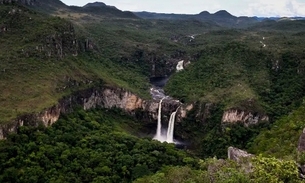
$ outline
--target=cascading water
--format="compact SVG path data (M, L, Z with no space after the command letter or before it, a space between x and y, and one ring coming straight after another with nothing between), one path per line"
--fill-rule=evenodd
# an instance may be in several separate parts
M178 107L175 112L172 113L170 117L168 126L167 137L166 141L169 143L174 143L174 141L173 137L174 131L175 117L177 112L179 108L180 107Z
M174 143L173 134L174 136L174 131L175 117L177 112L179 108L179 106L176 110L176 111L171 114L169 121L168 127L167 134L162 134L162 124L161 120L162 108L162 101L167 97L163 97L160 101L159 103L158 116L158 121L156 134L154 138L155 139L162 142Z
M158 116L158 120L157 129L156 136L153 138L160 141L164 141L161 133L162 127L161 119L162 103L163 99L167 97L163 97L160 101L159 103Z

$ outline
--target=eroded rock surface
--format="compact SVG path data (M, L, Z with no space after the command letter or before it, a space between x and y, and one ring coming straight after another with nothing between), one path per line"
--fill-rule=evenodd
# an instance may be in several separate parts
M235 109L232 109L225 111L222 118L222 122L225 123L233 123L242 122L246 125L249 125L256 124L261 121L269 121L269 117L265 115L255 114L251 112L243 111Z
M241 162L242 159L248 157L250 157L255 156L243 150L237 148L231 147L229 147L228 150L228 159L230 159L237 162Z

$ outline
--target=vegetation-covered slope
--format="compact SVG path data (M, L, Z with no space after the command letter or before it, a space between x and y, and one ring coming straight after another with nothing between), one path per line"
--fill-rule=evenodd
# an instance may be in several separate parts
M266 129L262 131L254 141L250 144L249 149L252 153L258 154L260 153L266 156L273 156L279 158L293 159L297 157L297 152L298 140L303 129L305 124L305 120L304 116L305 108L303 103L300 107L292 112L288 115L283 117L274 123L270 129Z
M11 120L22 114L32 112L39 112L44 108L49 107L56 103L58 99L65 95L69 94L73 91L99 84L101 80L108 84L123 87L143 96L147 95L147 79L138 72L134 72L132 68L127 69L113 62L108 58L99 56L95 50L94 46L89 46L85 36L77 34L72 24L65 20L55 17L51 17L37 13L22 6L14 5L1 5L0 10L1 15L0 20L1 29L0 36L0 57L1 61L0 65L1 107L0 106L1 123Z
M304 97L305 84L304 75L304 58L303 51L304 37L298 29L289 32L274 32L264 31L260 32L228 30L212 31L197 37L192 45L195 49L201 48L196 60L186 67L184 71L173 74L165 88L167 93L187 103L195 102L195 109L182 124L178 124L176 134L196 144L195 149L200 157L211 156L226 157L226 148L232 145L244 149L251 147L252 152L278 155L290 155L289 151L297 148L297 140L304 125L301 121L297 125L291 120L283 121L290 112L299 108ZM244 127L244 124L221 124L223 113L229 109L237 109L237 111L248 111L255 115L262 115L267 114L270 122L250 127ZM288 130L287 126L296 126L296 130L291 130L283 135L279 134ZM264 131L261 135L256 138L260 131ZM268 142L273 139L277 143ZM299 118L304 117L299 113ZM275 122L278 118L281 122ZM281 139L286 143L280 143ZM270 128L265 128L270 125Z
M227 40L214 40L219 36L205 35L205 38L198 38L210 43L202 49L198 55L198 60L194 62L183 71L175 74L171 77L166 87L166 91L174 97L188 101L199 101L224 104L225 108L235 108L243 110L252 110L257 112L264 111L272 118L286 114L296 107L300 105L300 98L304 97L305 84L303 67L305 62L300 41L303 37L296 38L294 34L286 34L290 42L291 46L285 46L285 42L281 42L282 40L275 42L282 34L276 34L267 38L261 38L265 45L260 47L259 39L254 43L255 35L251 32L242 32L243 35L234 34L234 31L229 31L233 34L219 35ZM264 35L264 32L258 34Z

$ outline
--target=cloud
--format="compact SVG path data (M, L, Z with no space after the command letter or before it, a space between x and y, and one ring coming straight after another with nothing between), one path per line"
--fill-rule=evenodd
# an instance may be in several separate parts
M195 14L205 10L213 13L220 10L226 10L235 15L240 16L244 15L249 16L305 16L305 0L241 0L178 0L180 1L174 0L98 0L103 2L109 5L113 5L122 10L139 11L148 11L164 13L178 13ZM78 5L82 6L88 2L92 2L96 0L62 0L64 3Z
M305 4L304 2L300 2L296 0L281 0L273 1L261 0L257 0L257 1L249 3L247 8L243 11L241 11L242 14L246 14L252 16L280 16L305 16Z

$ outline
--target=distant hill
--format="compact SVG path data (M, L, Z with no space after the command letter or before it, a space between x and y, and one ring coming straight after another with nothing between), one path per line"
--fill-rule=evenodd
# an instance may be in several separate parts
M237 17L232 15L228 12L224 10L221 10L213 14L209 13L208 11L204 11L198 14L169 14L163 13L143 12L135 12L136 15L142 18L147 19L155 19L174 20L188 20L192 19L202 21L211 21L221 26L230 27L244 27L258 22L258 20L252 17Z
M95 14L103 16L111 17L130 18L138 18L136 15L129 11L122 11L118 9L114 6L110 6L105 4L106 3L99 2L95 2L93 3L89 3L82 7L72 7L71 5L70 9L75 10L81 12L92 14Z
M216 16L218 16L224 18L230 18L235 17L228 12L224 10L221 10L217 12L213 15Z
M71 6L68 7L68 9L74 13L84 13L92 15L97 15L105 17L118 18L132 18L137 19L138 17L134 14L132 12L126 11L122 11L116 8L117 7L110 6L104 5L106 6L102 6L102 4L96 5L98 4L88 4L83 7Z
M134 18L132 19L138 18L136 15L131 12L127 11L122 11L113 6L109 6L104 3L100 2L89 3L82 7L74 6L69 6L65 4L59 0L0 0L0 4L4 4L19 3L24 5L30 8L43 13L59 15L63 14L73 16L73 14L77 14L82 13L81 17L86 17L86 20L90 19L90 16L96 17L97 16L100 18Z
M101 2L95 2L93 3L88 3L84 6L82 6L86 8L87 7L103 7L107 6L105 3Z
M100 2L95 2L93 3L87 3L84 7L83 5L84 8L97 7L105 7L117 9L115 6L111 6L104 4L106 3Z

